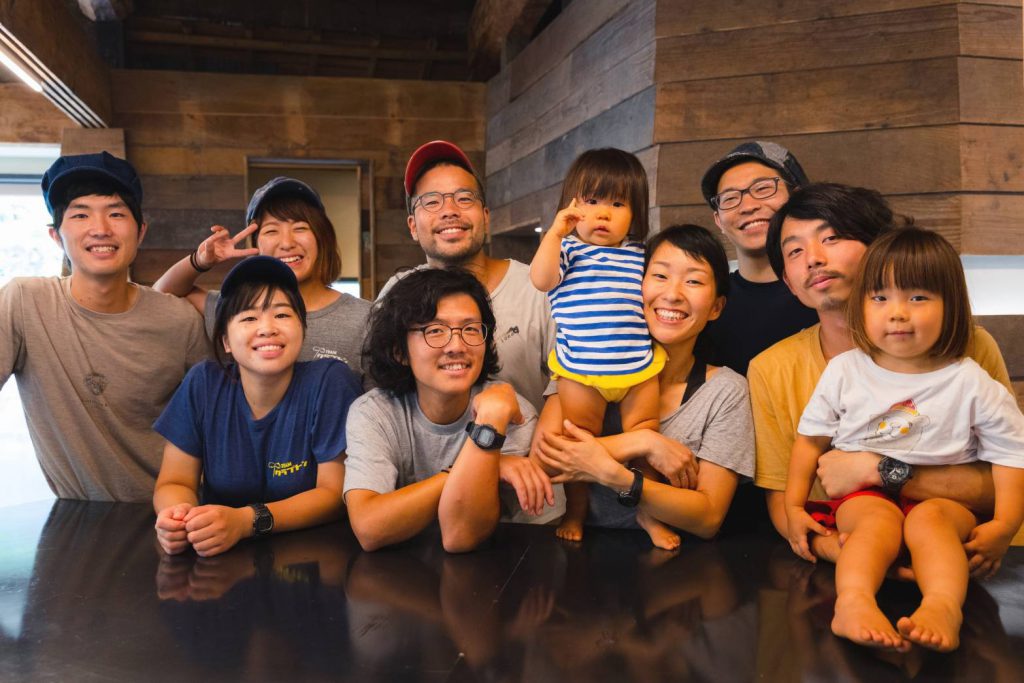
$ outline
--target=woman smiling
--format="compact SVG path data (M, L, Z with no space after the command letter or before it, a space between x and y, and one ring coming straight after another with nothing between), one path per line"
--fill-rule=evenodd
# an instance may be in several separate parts
M330 358L297 364L305 333L305 310L293 270L276 258L256 255L237 264L225 279L217 306L214 330L219 364L208 361L192 368L153 428L167 440L153 498L158 541L167 553L179 553L190 545L201 555L214 555L229 549L242 538L314 525L337 518L341 509L346 441L344 427L348 407L360 392L358 380L345 364Z
M642 288L644 313L652 337L666 349L669 358L659 377L660 405L660 432L645 430L596 439L566 420L563 430L546 429L537 445L537 455L554 481L582 481L600 485L592 489L592 511L587 523L597 526L633 526L636 508L674 527L705 538L714 536L720 528L741 477L753 475L754 453L753 432L747 385L743 378L727 368L710 367L693 354L697 335L721 312L728 289L728 264L722 246L704 227L686 225L667 228L649 240ZM646 480L627 464L636 458L646 458L656 469L669 476L669 483ZM562 419L554 396L545 406L542 423L549 426ZM696 473L683 466L695 457L699 467Z

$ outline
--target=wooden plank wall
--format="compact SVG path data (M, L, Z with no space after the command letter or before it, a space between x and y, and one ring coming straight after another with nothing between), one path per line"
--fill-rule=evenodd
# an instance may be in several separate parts
M529 229L538 224L548 225L553 217L563 176L577 154L592 147L614 146L638 153L654 179L653 129L655 96L654 83L654 0L636 0L626 3L614 0L589 0L570 3L551 24L487 84L487 132L486 179L493 234Z
M484 84L472 83L430 82L374 79L307 78L156 71L116 70L112 72L114 125L125 130L128 157L142 176L146 193L145 210L151 226L134 274L140 282L150 282L205 237L213 223L241 229L247 200L245 186L246 156L312 159L360 159L372 162L372 186L378 286L398 268L423 263L423 254L406 230L402 176L408 156L420 143L439 138L452 140L464 148L476 164L484 162ZM224 273L207 274L205 282L217 282Z
M60 143L63 128L78 126L40 94L36 93L20 82L0 82L0 141L4 143Z
M657 6L655 142L658 146L656 226L686 221L710 225L711 218L698 189L703 170L726 150L746 139L771 139L793 150L813 180L827 180L874 187L887 195L897 210L914 215L919 224L939 230L966 254L1024 254L1024 86L1022 82L1021 1L954 2L937 0L791 0L781 4L739 0L724 11L721 3L710 0L659 0Z

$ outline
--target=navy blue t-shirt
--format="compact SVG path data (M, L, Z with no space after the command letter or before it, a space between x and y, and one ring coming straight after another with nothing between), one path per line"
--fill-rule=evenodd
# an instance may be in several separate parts
M235 368L229 374L212 361L202 362L191 369L154 426L154 430L183 451L202 460L203 481L200 499L203 504L220 504L236 507L256 502L271 502L281 500L316 487L317 464L333 460L346 449L345 427L349 406L361 393L360 381L344 363L332 358L295 364L292 380L281 402L260 420L253 419Z

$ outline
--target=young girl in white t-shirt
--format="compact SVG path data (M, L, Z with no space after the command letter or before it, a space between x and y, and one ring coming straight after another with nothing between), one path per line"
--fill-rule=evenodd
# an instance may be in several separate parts
M854 284L847 318L857 348L835 357L826 368L802 416L792 456L785 498L791 548L810 561L808 532L823 534L830 523L846 536L836 567L837 599L832 629L835 634L869 646L906 650L914 643L943 652L957 648L968 577L988 577L996 571L1024 516L1024 417L1009 392L966 355L973 327L965 279L959 257L949 243L937 233L911 227L893 230L875 241L865 254L862 272ZM899 488L917 465L954 465L979 460L991 462L996 504L992 518L980 517L954 500L938 498L916 503L899 496ZM870 451L884 456L879 470L886 487L855 492L836 501L807 502L819 456L831 448L846 451ZM893 626L876 604L875 595L904 541L909 550L914 574L923 596L919 608Z

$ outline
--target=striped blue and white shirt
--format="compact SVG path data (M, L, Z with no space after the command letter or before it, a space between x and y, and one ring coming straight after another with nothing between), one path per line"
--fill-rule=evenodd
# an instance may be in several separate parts
M644 317L641 290L643 274L644 248L640 242L625 242L619 247L592 246L571 236L562 240L560 258L561 281L548 294L557 328L556 357L565 370L582 375L624 375L639 372L647 368L653 360L652 343Z

